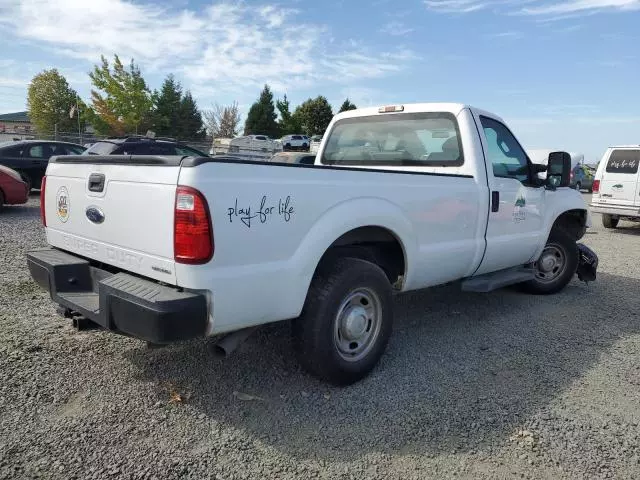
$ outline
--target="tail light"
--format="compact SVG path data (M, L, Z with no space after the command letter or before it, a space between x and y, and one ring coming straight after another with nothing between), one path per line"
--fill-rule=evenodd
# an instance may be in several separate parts
M176 262L186 264L205 264L213 257L214 247L211 221L208 206L205 198L199 191L193 188L184 186L178 186L176 192L174 219L174 257Z
M595 193L599 193L600 181L601 180L594 180L593 183L592 188L592 192Z
M47 225L46 221L45 198L46 183L47 177L45 176L47 175L43 176L41 181L40 200L40 210L41 220L44 227L48 226Z

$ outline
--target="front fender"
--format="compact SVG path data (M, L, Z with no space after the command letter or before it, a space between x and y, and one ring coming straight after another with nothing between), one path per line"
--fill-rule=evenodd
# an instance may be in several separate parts
M545 208L544 223L545 229L542 244L539 246L531 260L534 261L540 256L556 220L563 214L570 211L584 211L586 215L585 227L590 228L592 224L591 216L587 205L581 193L574 189L570 188L560 188L554 191L547 191L547 197L545 203Z

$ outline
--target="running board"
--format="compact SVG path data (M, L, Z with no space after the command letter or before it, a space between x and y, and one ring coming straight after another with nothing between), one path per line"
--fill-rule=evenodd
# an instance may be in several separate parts
M471 277L463 281L461 287L463 291L471 292L486 293L511 285L533 280L535 276L533 268L517 267L486 274L475 277Z

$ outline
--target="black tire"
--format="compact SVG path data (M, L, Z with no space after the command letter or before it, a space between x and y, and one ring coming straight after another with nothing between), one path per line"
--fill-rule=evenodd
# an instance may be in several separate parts
M32 188L32 182L30 176L21 171L17 172L20 174L21 178L27 185L27 192L30 193Z
M610 229L614 229L618 226L619 220L619 218L614 217L611 215L606 214L602 214L602 223L605 228Z
M4 205L5 200L4 195L1 189L0 191L0 212L2 212Z
M285 150L289 150L291 149L291 145L290 144L286 144L285 146Z
M579 253L576 242L571 236L561 229L555 228L551 233L540 258L534 266L536 273L536 279L521 284L525 292L534 294L545 295L554 294L559 292L565 288L575 274L578 266L579 258ZM558 255L561 255L563 259L563 267L559 268L557 273L553 267L550 272L545 272L540 262L545 256L550 256L552 262L557 261Z
M345 386L356 382L367 376L376 365L384 352L392 331L393 305L391 285L383 270L375 264L355 258L339 258L320 267L312 280L301 316L293 322L292 331L296 353L303 368L316 377L331 384ZM344 329L339 329L338 314L342 312L352 311L354 318L361 319L363 323L353 329L362 328L362 336L370 337L360 345L353 339L348 338L347 320L351 315L342 315ZM373 311L377 311L378 315L357 316L356 311L368 307ZM358 348L364 348L360 354L351 357L352 351L340 351L340 343L356 352ZM373 294L371 303L365 298L357 298L360 295ZM346 303L350 296L355 303L347 307Z

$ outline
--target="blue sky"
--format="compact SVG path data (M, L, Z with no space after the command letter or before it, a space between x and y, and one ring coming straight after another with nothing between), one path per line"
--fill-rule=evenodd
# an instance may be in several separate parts
M103 53L110 58L115 52L124 59L135 58L152 89L170 72L192 91L202 110L237 100L245 113L265 82L271 84L277 97L286 94L294 105L313 95L324 94L337 109L346 95L360 107L394 102L445 101L468 103L494 112L506 119L526 148L554 148L583 152L588 162L597 161L609 144L640 143L640 28L640 0L330 0L307 2L301 0L209 2L181 0L169 3L145 0L0 0L0 31L3 47L0 51L0 113L24 110L28 81L42 69L57 67L86 101L92 88L87 74Z

